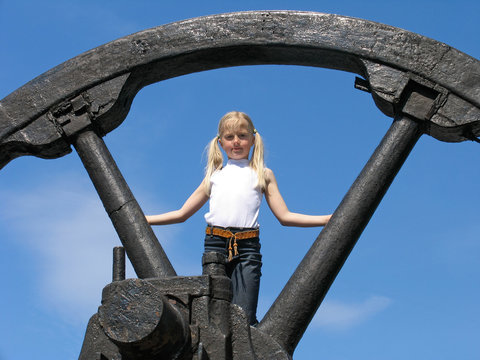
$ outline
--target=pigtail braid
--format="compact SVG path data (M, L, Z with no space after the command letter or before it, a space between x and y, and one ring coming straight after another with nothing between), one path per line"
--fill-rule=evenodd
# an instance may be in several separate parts
M211 188L210 179L213 174L216 170L220 170L223 166L223 157L222 153L218 144L218 136L214 137L207 146L208 149L207 154L207 164L205 169L204 188L205 192L209 197Z
M256 171L258 180L258 185L264 192L266 185L265 174L264 151L264 145L263 140L259 133L255 129L255 140L250 162L250 167Z

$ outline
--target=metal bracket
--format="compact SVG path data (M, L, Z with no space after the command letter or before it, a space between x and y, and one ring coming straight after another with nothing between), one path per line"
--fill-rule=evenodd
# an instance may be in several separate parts
M437 113L438 109L445 103L448 93L445 89L435 84L430 83L425 80L411 74L408 81L397 99L395 106L397 111L410 116L418 120L425 121L430 121L433 115Z
M70 138L92 125L92 120L93 116L90 111L90 102L86 94L81 94L70 100L63 102L48 113L50 120L54 123L61 134L66 137Z
M372 90L370 84L367 80L364 79L359 77L355 77L355 79L354 88L368 93L371 93Z

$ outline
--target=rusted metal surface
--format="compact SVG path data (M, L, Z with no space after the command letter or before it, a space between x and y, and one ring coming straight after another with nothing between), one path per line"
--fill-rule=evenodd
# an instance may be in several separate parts
M255 11L216 15L187 20L150 29L116 40L80 55L38 77L0 101L0 168L18 156L27 155L54 158L67 154L75 146L122 241L140 279L123 280L121 265L115 267L114 282L105 288L100 309L89 322L80 359L290 359L307 326L399 169L421 135L428 134L442 141L456 142L476 139L480 134L480 61L447 45L404 30L364 20L326 14L291 11ZM143 214L100 137L122 124L137 92L146 85L180 75L223 67L256 64L283 64L322 67L352 72L360 75L355 84L358 89L370 92L379 109L394 119L392 126L314 244L258 327L250 327L242 309L231 303L230 283L224 272L224 259L215 254L204 256L204 273L196 277L178 277L144 219Z

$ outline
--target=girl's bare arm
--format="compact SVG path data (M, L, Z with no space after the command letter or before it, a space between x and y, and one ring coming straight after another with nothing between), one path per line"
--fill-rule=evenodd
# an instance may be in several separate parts
M278 185L272 170L266 168L266 181L265 198L271 210L282 225L287 226L308 227L323 226L327 224L331 217L331 215L308 215L290 212L279 190Z
M203 182L191 195L186 201L180 209L165 213L156 215L146 215L147 222L151 225L162 225L178 223L184 222L194 214L207 202L208 198L207 194L205 192Z

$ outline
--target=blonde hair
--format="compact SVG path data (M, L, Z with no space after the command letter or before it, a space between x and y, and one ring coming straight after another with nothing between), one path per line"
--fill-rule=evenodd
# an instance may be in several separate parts
M218 135L211 140L207 146L207 164L205 169L204 188L207 195L209 195L211 188L210 179L215 171L222 169L224 160L218 141L224 132L227 130L237 129L241 125L243 121L247 121L247 129L255 136L253 148L249 165L257 174L258 182L257 186L259 186L263 192L266 186L265 179L264 146L262 138L255 128L251 119L247 114L237 111L233 111L224 115L221 119L218 125Z

